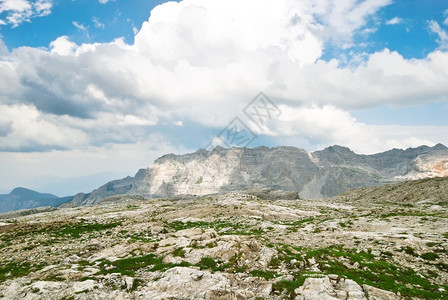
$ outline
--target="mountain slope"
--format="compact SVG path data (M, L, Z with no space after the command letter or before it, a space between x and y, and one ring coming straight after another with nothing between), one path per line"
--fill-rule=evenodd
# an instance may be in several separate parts
M60 198L54 195L46 193L41 193L25 188L20 187L14 189L8 194L0 195L0 213L16 210L34 208L44 206L58 206L64 203L70 202L73 198L73 196L66 197Z
M80 194L75 197L73 204L93 204L106 197L121 194L134 194L152 198L161 197L170 197L178 195L201 195L255 188L268 188L298 192L301 198L327 198L354 188L380 185L392 182L429 177L439 177L448 176L448 148L440 144L433 147L423 146L404 150L396 149L373 155L359 155L347 148L335 145L322 150L309 153L302 149L291 147L226 148L218 147L210 151L201 149L193 153L182 155L167 154L157 159L151 167L139 170L135 177L128 177L110 182L86 195Z

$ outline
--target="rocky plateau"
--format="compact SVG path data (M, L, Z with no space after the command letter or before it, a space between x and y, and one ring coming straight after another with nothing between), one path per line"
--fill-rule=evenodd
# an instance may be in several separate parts
M9 213L0 215L0 298L11 299L448 299L448 178L431 178L350 190L336 197L310 200L297 198L297 193L263 188L236 192L222 192L205 196L174 198L145 198L138 195L124 194L101 199L93 205L35 210L29 213Z

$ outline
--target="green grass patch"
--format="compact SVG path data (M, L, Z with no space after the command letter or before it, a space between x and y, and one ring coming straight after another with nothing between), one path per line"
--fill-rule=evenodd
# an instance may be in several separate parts
M197 265L202 269L210 269L214 270L218 268L218 263L214 258L210 257L202 257L200 263Z
M132 286L129 290L129 292L133 292L137 290L138 287L144 284L144 281L140 279L136 278L135 278L133 282L133 284Z
M54 231L50 232L51 235L63 237L61 236L69 236L73 238L79 238L82 234L88 233L105 230L111 229L121 225L121 222L105 223L106 224L98 223L88 223L80 222L78 223L68 224Z
M414 256L418 256L418 255L415 251L415 249L409 246L406 246L408 247L402 249L402 251L410 255Z
M266 270L254 270L250 271L250 274L255 277L260 277L268 280L269 279L275 278L281 276L277 273L272 271Z
M309 218L296 221L292 222L273 222L279 224L293 226L299 226L305 223L308 223L314 221L315 218L313 217L311 218Z
M285 293L288 300L289 299L293 299L297 296L295 292L294 291L304 283L305 279L305 277L298 275L299 276L295 276L295 281L283 280L272 284L272 289L274 294L281 294Z
M113 273L119 273L130 276L134 276L136 271L145 268L150 272L159 271L163 271L172 268L176 266L189 266L189 263L183 262L178 264L168 263L163 263L163 257L160 257L154 254L149 254L147 255L127 258L111 262L107 260L102 260L99 266L102 274Z
M12 279L14 278L26 276L32 272L38 271L44 267L44 264L41 264L33 265L28 262L23 262L12 261L8 262L0 262L0 282L2 282L8 279Z
M439 255L433 252L427 252L423 254L419 257L421 257L426 260L432 261L438 259L439 257Z
M336 274L353 280L360 284L368 284L388 291L399 292L406 297L414 297L426 299L440 299L445 295L438 290L441 286L434 285L429 281L427 277L419 274L410 268L397 266L384 260L375 260L373 255L364 251L357 253L356 250L344 249L341 247L326 248L307 251L307 257L314 257L319 264L319 268L326 274ZM348 268L345 266L344 262L351 264L358 262L361 267L356 269ZM408 284L413 285L412 289Z
M181 247L176 249L172 252L173 256L178 257L184 258L186 253L186 252L183 247Z
M261 229L253 228L247 224L239 223L235 223L227 221L222 220L218 220L213 222L197 221L194 222L190 221L186 222L177 221L171 222L165 222L166 227L170 228L176 231L192 228L213 229L218 232L225 232L225 234L234 235L260 235L265 233L265 231Z

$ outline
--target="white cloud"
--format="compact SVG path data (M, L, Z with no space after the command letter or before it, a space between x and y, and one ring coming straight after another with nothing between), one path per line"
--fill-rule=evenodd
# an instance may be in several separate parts
M78 29L82 31L87 31L87 29L84 25L79 23L76 21L72 21L72 24Z
M157 123L157 119L153 120L140 117L133 115L118 115L117 117L118 121L118 125L123 126L135 125L138 126L149 126L156 125Z
M2 121L10 122L10 130L6 135L0 136L0 151L11 151L18 150L31 151L37 148L45 149L62 148L70 148L82 145L87 142L87 135L83 132L60 123L46 120L44 116L35 109L35 107L24 105L0 105L2 113Z
M429 27L431 31L437 34L439 38L438 39L437 41L442 49L448 49L448 33L443 29L440 26L436 21L433 20L429 22Z
M83 184L83 190L70 188L57 191L52 183L62 180L66 181L72 178L82 177L105 172L120 173L107 179L114 179L129 175L133 176L139 168L144 168L157 158L167 153L173 153L180 154L197 150L172 145L161 136L156 134L148 135L144 140L131 144L123 144L98 147L92 146L70 150L54 150L50 152L0 152L0 159L2 167L9 172L0 172L0 193L9 193L13 187L24 186L44 192L56 193L60 196L65 196L82 191L88 192L106 182L107 178L89 185L90 190L85 188L87 184Z
M448 143L448 126L428 126L370 125L360 122L354 118L347 112L332 106L325 106L321 107L314 105L309 106L295 107L281 106L282 114L275 122L276 131L271 134L281 136L283 140L289 140L298 137L302 139L301 143L307 145L312 145L312 149L320 148L321 149L327 146L336 144L346 146L358 153L365 153L372 154L396 148L404 149L410 147L414 147L425 145L433 146L438 142Z
M0 13L6 13L6 20L0 20L0 25L10 24L14 27L18 26L24 22L30 22L32 18L45 16L50 15L53 4L53 0L0 0Z
M392 3L392 0L375 0L353 1L355 0L341 1L324 0L320 1L305 1L312 12L316 16L321 20L325 26L324 34L326 39L331 39L333 42L341 47L347 48L353 46L353 36L366 25L371 18L373 16L382 8Z
M385 22L386 25L395 25L400 24L404 21L402 19L398 17L395 17Z
M115 144L138 143L145 139L149 132L164 132L164 124L188 124L192 122L203 126L216 128L227 125L259 91L263 91L284 109L284 115L269 128L270 132L286 138L300 137L315 146L336 143L347 145L364 152L376 151L385 145L413 145L414 141L437 142L436 137L425 139L418 131L414 136L400 130L402 137L387 138L387 143L382 142L389 132L355 121L347 111L384 105L405 106L448 100L448 53L441 48L422 59L406 59L398 53L387 50L365 55L355 64L345 68L337 59L327 62L320 59L327 44L335 39L340 39L342 47L353 42L353 36L363 30L371 17L391 1L299 1L285 0L279 1L185 0L181 2L169 2L155 8L136 36L134 45L126 45L122 39L110 43L77 45L64 35L52 42L49 50L25 47L14 50L5 61L0 61L0 102L12 112L23 106L37 114L31 124L26 123L27 114L16 114L8 134L10 138L1 140L3 148L19 151L33 147L37 150L66 147L79 148ZM14 129L21 124L33 125L54 134L56 138L37 139L34 135L28 136ZM66 141L60 136L66 133L78 137L73 141ZM79 29L86 30L84 25L73 22ZM440 136L446 139L446 133Z
M103 29L105 28L105 24L101 22L100 21L97 17L93 17L92 19L92 23L93 22L95 27L99 29Z
M0 13L4 12L5 11L12 11L23 12L32 9L32 5L26 0L4 0L0 1Z
M67 36L62 36L53 41L50 43L51 53L62 55L69 55L74 53L74 51L77 47L76 43L71 42Z
M7 47L3 41L1 37L1 34L0 37L0 59L3 56L9 55L9 52Z

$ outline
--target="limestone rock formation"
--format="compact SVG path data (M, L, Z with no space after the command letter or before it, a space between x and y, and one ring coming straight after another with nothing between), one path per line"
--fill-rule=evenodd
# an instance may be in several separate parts
M301 198L310 199L331 197L354 188L373 186L404 180L448 176L448 148L439 144L433 147L422 146L405 150L394 149L386 152L372 155L358 155L346 147L334 146L310 153L294 147L225 148L217 147L210 151L202 149L190 154L180 155L167 154L157 159L151 167L139 170L135 176L109 182L89 194L78 194L72 204L93 204L106 197L122 194L133 194L151 198L190 195L203 195L248 189L272 189L298 193Z

